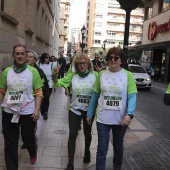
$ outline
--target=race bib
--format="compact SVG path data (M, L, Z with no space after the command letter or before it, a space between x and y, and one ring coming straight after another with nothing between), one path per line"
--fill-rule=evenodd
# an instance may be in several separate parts
M20 92L9 92L8 95L7 104L17 104L22 103L23 99L23 91L18 91Z
M104 109L120 110L122 109L122 97L114 96L104 96Z
M83 106L88 106L88 105L90 101L91 96L83 95L77 95L76 98L76 105Z

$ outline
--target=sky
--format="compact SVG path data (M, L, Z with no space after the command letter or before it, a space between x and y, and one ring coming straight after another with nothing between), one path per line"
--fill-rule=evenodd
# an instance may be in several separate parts
M86 12L87 4L87 0L70 0L71 5L70 8L70 17L69 30L70 28L69 33L71 32L71 28L76 27L82 28L86 21Z

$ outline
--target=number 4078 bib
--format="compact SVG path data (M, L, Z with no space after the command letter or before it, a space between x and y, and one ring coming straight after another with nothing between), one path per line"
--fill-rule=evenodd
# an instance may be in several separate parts
M120 110L122 109L122 97L114 96L104 96L104 107L105 109Z
M22 103L23 99L23 91L18 91L20 92L9 92L8 95L7 104L17 104Z

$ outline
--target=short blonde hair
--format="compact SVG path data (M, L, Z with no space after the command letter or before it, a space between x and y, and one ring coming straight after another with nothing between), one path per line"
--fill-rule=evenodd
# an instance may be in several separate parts
M78 63L79 63L81 59L85 59L85 61L88 65L88 70L89 68L90 72L93 72L93 66L91 61L89 57L85 54L81 53L82 54L78 54L75 58L74 56L73 64L75 68L75 70L76 74L79 70L78 69Z

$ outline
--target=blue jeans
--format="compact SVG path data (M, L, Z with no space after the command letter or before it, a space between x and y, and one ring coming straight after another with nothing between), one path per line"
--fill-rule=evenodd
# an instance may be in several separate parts
M112 129L113 139L113 147L114 153L113 164L115 169L120 169L121 167L122 162L123 158L123 140L127 127L128 126L123 127L120 125L110 125L104 124L97 122L98 140L97 154L96 161L96 170L105 170L106 162L106 157L108 149L109 144L109 140L110 136L109 134L111 129Z

